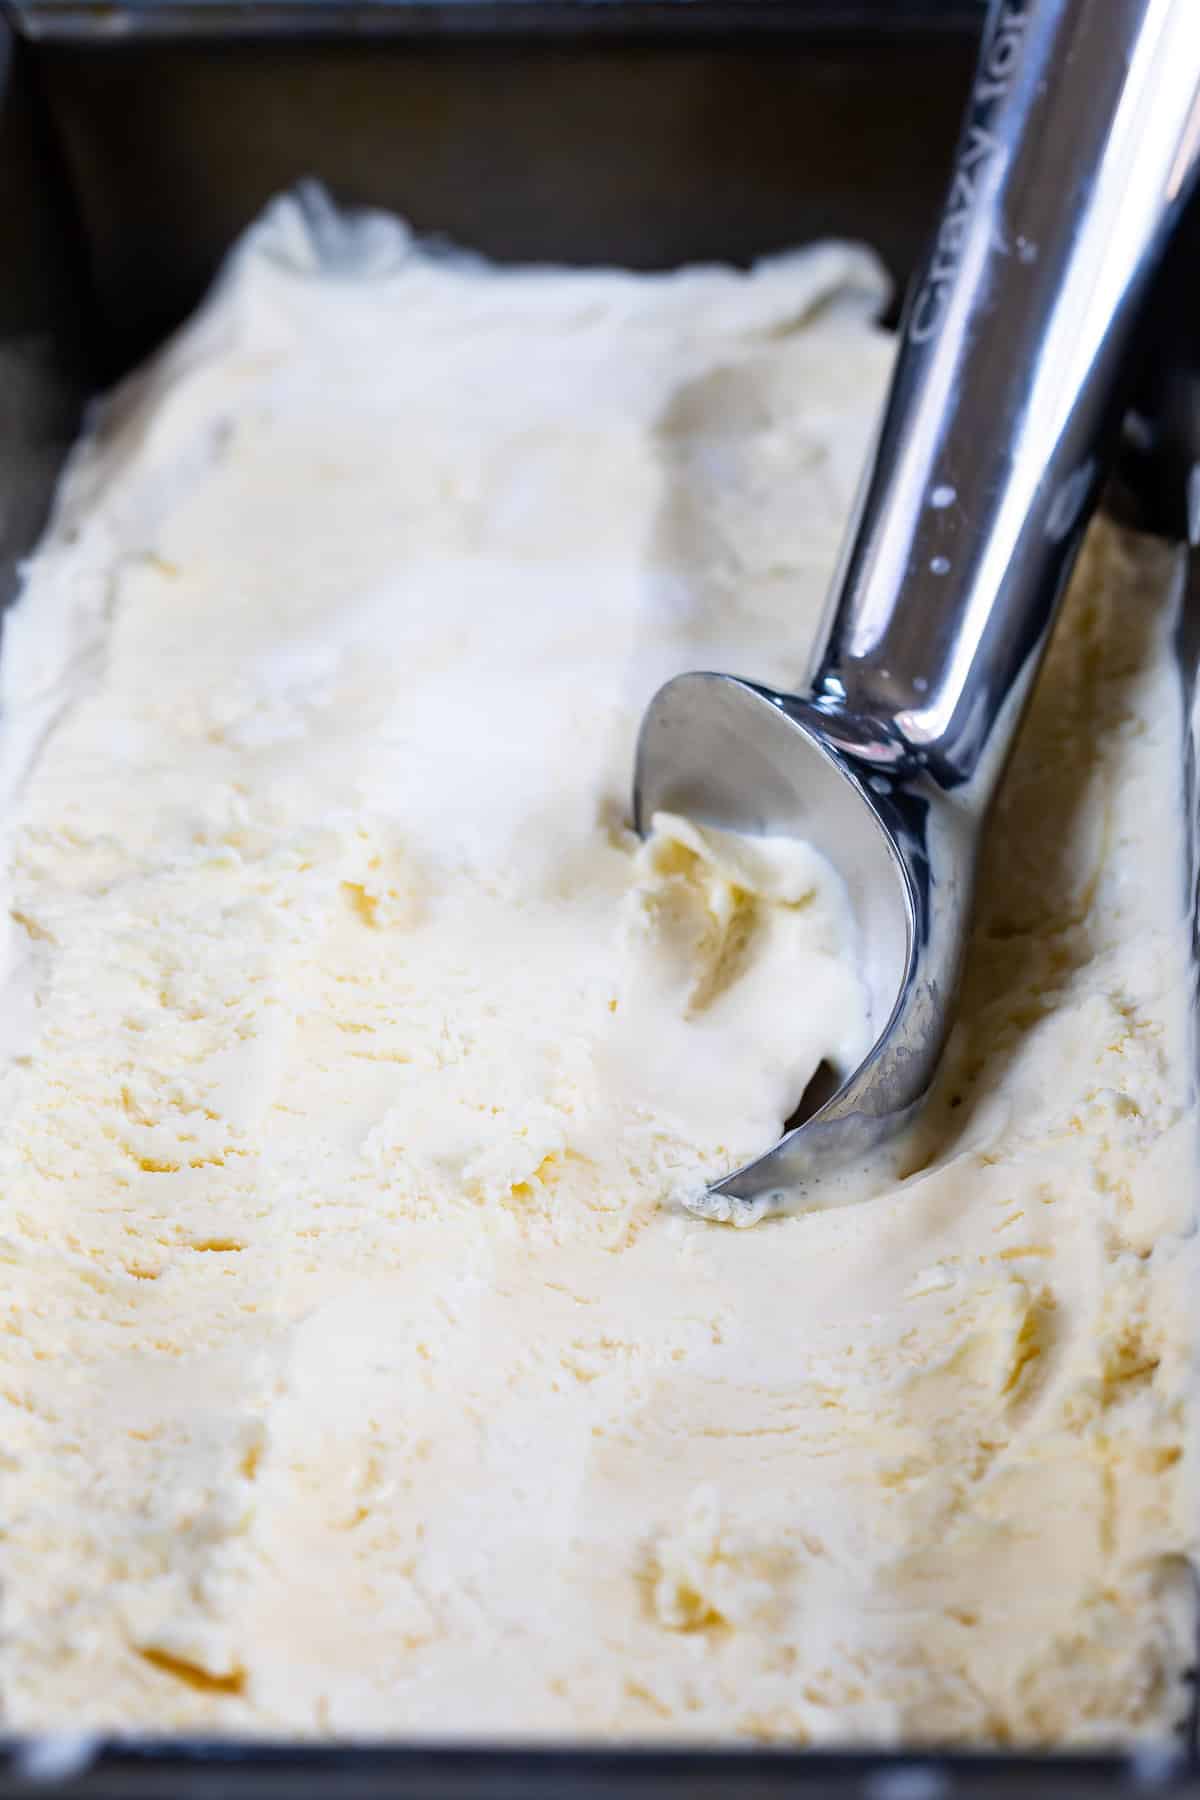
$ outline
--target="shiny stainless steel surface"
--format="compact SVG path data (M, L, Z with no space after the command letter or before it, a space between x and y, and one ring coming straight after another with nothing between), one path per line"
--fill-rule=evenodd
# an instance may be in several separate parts
M737 829L795 832L816 844L843 874L857 916L875 1043L826 1104L758 1159L716 1185L695 1210L747 1223L767 1209L819 1203L821 1181L905 1125L929 1089L947 1034L965 939L979 836L1109 455L1137 316L1200 162L1200 13L1195 0L995 0L934 244L910 291L889 400L805 696L777 694L720 674L682 675L658 693L643 722L635 778L635 817L644 831L657 810L683 811Z

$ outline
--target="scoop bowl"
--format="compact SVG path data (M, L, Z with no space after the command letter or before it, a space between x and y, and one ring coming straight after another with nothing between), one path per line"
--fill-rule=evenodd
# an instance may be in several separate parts
M947 1007L961 953L972 842L930 783L897 766L894 745L864 738L856 744L813 704L728 675L689 672L667 683L654 697L641 725L635 769L635 824L645 834L656 812L675 812L730 831L802 837L829 859L843 881L852 912L873 1042L858 1068L845 1074L833 1094L761 1156L716 1183L692 1208L708 1217L744 1223L803 1198L818 1205L822 1179L865 1156L885 1137L900 1129L926 1094L945 1040Z

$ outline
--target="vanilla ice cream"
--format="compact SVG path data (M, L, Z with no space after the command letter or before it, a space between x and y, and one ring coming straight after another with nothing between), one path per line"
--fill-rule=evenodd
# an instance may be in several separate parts
M2 641L0 771L7 914L0 1142L5 1192L0 1687L9 1729L102 1725L283 1734L1069 1744L1162 1735L1182 1717L1194 1636L1196 1157L1181 821L1183 718L1162 552L1099 527L1090 538L990 836L960 1023L920 1134L843 1187L841 1205L736 1231L690 1217L681 1202L771 1142L817 1064L850 1067L867 1043L853 926L836 874L802 844L734 839L667 816L640 845L625 822L637 719L661 679L700 665L793 685L804 663L890 360L875 261L846 246L670 276L508 269L425 250L388 218L340 219L313 193L277 203L240 246L202 314L95 415Z

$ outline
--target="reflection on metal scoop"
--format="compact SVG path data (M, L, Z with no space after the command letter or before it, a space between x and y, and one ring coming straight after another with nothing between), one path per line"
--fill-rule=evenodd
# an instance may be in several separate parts
M678 677L659 692L646 715L639 742L636 787L638 829L647 829L655 812L671 811L743 831L790 833L806 838L834 864L845 883L858 929L872 1026L886 1021L866 1059L817 1112L764 1156L717 1184L713 1197L779 1205L818 1181L822 1172L865 1153L900 1121L929 1085L941 1046L946 997L954 981L965 897L959 869L969 864L970 842L948 845L939 882L932 888L925 833L930 820L930 799L919 780L910 787L847 750L815 703L776 694L729 676L697 673ZM735 1209L715 1204L696 1208L724 1218ZM940 929L930 929L936 900Z
M652 700L639 735L634 802L639 831L664 809L738 831L796 833L825 854L844 878L859 932L874 1043L867 1056L820 1108L756 1160L717 1183L695 1209L723 1219L814 1201L822 1176L857 1159L908 1122L927 1093L945 1043L964 947L979 837L1110 452L1131 359L1130 342L1156 267L1200 166L1200 41L1194 0L994 0L946 203L931 251L909 294L889 400L805 696L778 694L728 675L695 673L673 679Z

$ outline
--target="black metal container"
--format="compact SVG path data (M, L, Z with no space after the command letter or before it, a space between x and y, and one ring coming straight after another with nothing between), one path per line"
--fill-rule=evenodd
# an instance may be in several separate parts
M739 262L824 235L863 239L878 248L901 286L938 202L971 68L983 0L265 0L23 0L0 4L0 604L14 592L20 559L33 547L86 398L144 356L199 300L225 249L273 193L316 173L340 200L381 205L499 260L609 262L646 269L711 258ZM518 1749L477 1745L320 1748L161 1740L0 1745L0 1796L51 1786L64 1795L253 1800L294 1795L489 1800L571 1795L573 1800L691 1800L803 1793L884 1800L1200 1792L1191 1751L1132 1757L947 1757L742 1750Z

